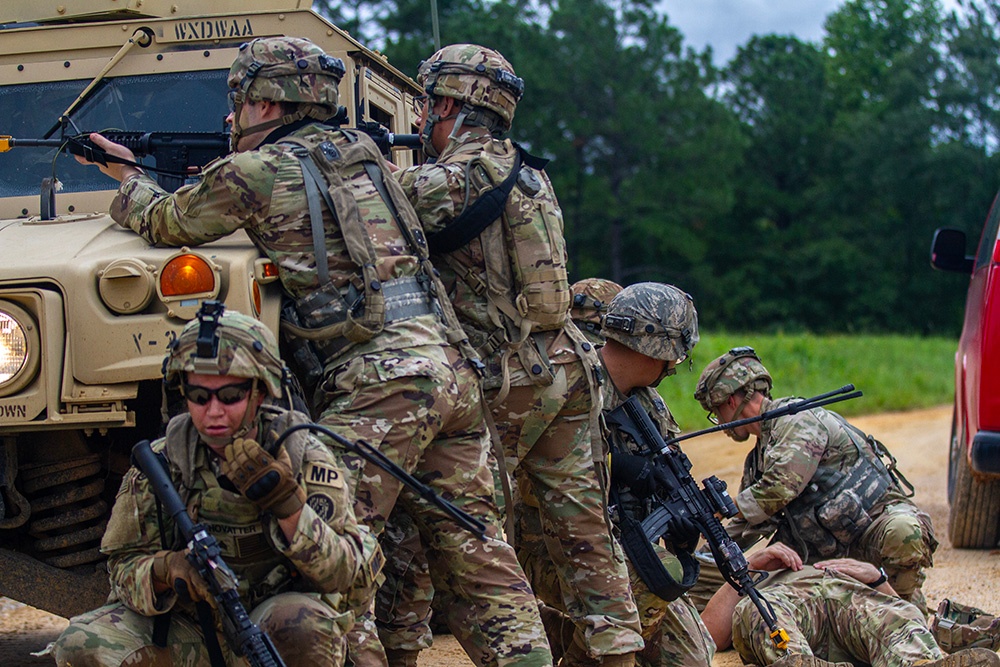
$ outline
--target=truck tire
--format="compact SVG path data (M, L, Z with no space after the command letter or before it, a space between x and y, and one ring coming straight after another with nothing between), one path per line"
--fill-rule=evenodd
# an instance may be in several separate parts
M949 526L949 535L952 546L956 548L993 548L1000 540L1000 482L996 481L985 482L976 480L973 475L966 450L965 437L958 437L957 429L953 429L949 466L949 501L950 505Z

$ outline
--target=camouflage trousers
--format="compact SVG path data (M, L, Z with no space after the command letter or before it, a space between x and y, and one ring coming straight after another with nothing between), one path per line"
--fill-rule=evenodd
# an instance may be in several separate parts
M911 667L917 660L937 660L943 656L926 625L922 614L915 606L896 597L883 594L847 576L818 570L808 566L800 572L783 571L772 575L763 593L773 606L778 622L790 635L788 653L812 655L828 661L864 663L877 667ZM769 665L784 655L772 645L768 628L750 600L744 598L737 604L733 621L733 644L745 663Z
M927 574L922 570L933 565L933 554L938 545L929 516L911 503L901 502L887 506L849 549L848 556L883 567L889 577L889 583L901 598L915 604L926 616L928 611L922 589Z
M606 473L594 460L594 446L590 431L593 402L585 365L580 362L554 365L555 381L549 386L520 385L512 387L503 401L493 411L507 467L537 503L537 521L532 527L532 539L542 546L546 563L550 564L560 583L557 607L566 611L576 627L577 640L592 657L633 653L643 647L636 607L631 597L622 549L612 537L605 513L606 502L601 477ZM380 591L380 635L385 646L413 651L427 647L429 636L426 626L433 594L428 595L424 560L414 539L406 537L400 545L381 543L391 567L404 567L409 571L387 576L387 583ZM438 600L435 607L442 610L450 606ZM527 572L532 587L537 586L531 572ZM520 554L520 535L514 542Z
M52 652L59 667L171 667L211 667L200 624L184 612L176 611L172 614L165 648L153 645L153 618L140 615L119 604L110 604L74 618L53 645ZM304 593L282 593L265 600L250 612L251 619L268 634L286 665L303 667L340 666L345 664L346 634L355 620L351 612L339 613L318 594ZM246 661L234 654L220 633L217 637L227 665L245 665Z
M477 376L452 347L424 346L409 349L363 355L332 371L324 384L321 423L354 440L362 439L442 496L487 525L487 538L479 541L456 523L446 512L429 503L379 467L351 453L341 454L355 494L355 515L380 535L397 501L414 520L427 553L435 589L449 597L448 626L477 665L550 665L551 658L533 595L511 547L500 538L493 478L487 463L488 439Z
M650 592L630 562L626 561L632 592L638 611L644 648L636 654L636 664L640 667L710 667L716 647L697 610L687 596L668 602ZM548 606L561 612L562 606L561 582L550 560L537 528L540 522L538 511L529 504L520 503L516 510L519 544L519 558L533 584L537 596ZM568 648L569 640L563 630L564 625L556 613L543 614L553 651L560 654ZM668 550L659 545L653 546L665 567L677 581L682 577L680 562Z

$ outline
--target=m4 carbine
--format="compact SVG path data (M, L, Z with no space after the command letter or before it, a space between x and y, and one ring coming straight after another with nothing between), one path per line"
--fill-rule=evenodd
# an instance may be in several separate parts
M763 413L758 416L727 423L666 441L635 395L606 415L606 423L629 436L660 471L659 479L668 481L660 484L652 496L652 511L640 523L626 516L624 523L633 528L632 533L623 525L623 544L647 585L663 584L662 565L651 557L643 542L651 543L663 538L669 540L669 526L674 519L682 519L694 524L704 536L724 579L742 595L749 597L768 626L772 640L778 649L787 649L788 636L784 629L778 626L773 609L755 587L767 574L762 572L754 579L744 553L726 532L718 516L729 518L739 513L727 490L726 483L714 476L705 479L701 488L691 475L691 462L677 444L681 440L790 414L862 395L851 384L840 389ZM672 588L690 588L697 579L698 565L694 559L679 557L685 572L680 585L667 578ZM637 558L648 565L643 567L636 563Z
M237 590L238 578L222 558L220 545L204 526L194 523L158 455L153 452L147 439L133 446L132 462L147 478L154 493L177 526L187 545L187 558L205 581L217 604L224 636L235 653L246 657L252 667L284 667L284 663L268 635L251 620Z

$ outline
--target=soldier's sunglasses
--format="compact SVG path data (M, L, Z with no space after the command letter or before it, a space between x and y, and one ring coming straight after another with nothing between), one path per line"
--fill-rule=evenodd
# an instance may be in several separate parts
M244 400L253 388L254 380L250 379L244 382L225 385L215 389L211 389L197 385L182 383L181 387L184 398L200 406L207 405L214 395L223 405L233 405Z

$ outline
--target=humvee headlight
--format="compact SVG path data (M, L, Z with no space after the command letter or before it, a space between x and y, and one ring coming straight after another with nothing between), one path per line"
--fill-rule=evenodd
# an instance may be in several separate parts
M0 301L0 396L7 395L19 390L31 381L36 375L40 358L40 350L38 329L33 319L24 309L10 302Z

